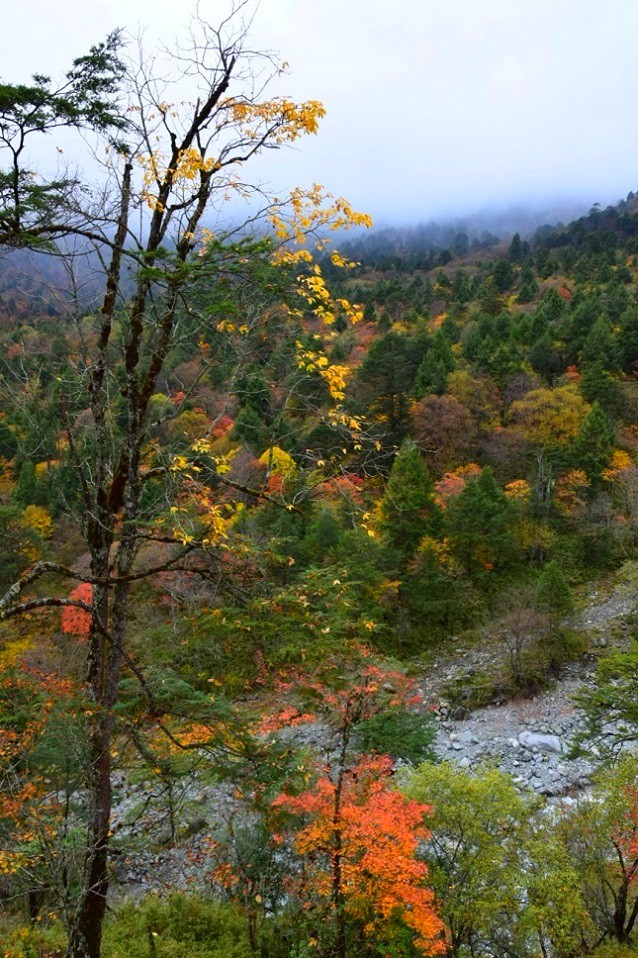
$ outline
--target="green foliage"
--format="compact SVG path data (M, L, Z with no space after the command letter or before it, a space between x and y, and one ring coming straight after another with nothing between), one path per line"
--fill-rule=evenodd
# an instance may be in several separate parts
M190 958L252 958L245 919L237 907L189 895L176 893L163 900L151 897L138 904L133 903L122 906L105 925L103 958L148 958L156 955L160 958L183 958L186 953Z
M0 83L0 135L13 154L14 164L0 173L0 242L38 247L48 245L69 214L70 200L75 184L75 180L62 178L42 182L21 166L21 155L31 136L62 127L116 132L125 129L128 120L119 112L117 100L120 85L125 69L119 55L123 43L121 32L115 31L103 42L91 48L89 54L73 61L72 67L57 88L48 76L34 75L31 85Z
M623 742L638 742L638 638L634 632L629 647L625 650L614 649L602 656L598 664L595 687L582 692L579 696L579 702L587 717L587 730L579 738L580 746L595 744L599 750L614 753Z
M357 734L362 752L367 753L387 754L394 758L399 758L414 764L421 762L435 760L432 745L436 737L436 726L430 717L395 708L384 711L378 712L360 723L357 729Z
M521 286L517 297L519 302L524 304L532 301L537 295L539 288L536 278L533 271L530 266L525 266L521 272Z
M414 645L417 652L433 640L438 640L467 628L475 622L481 610L481 596L470 582L442 565L434 542L426 540L415 555L403 580L399 596L400 608L395 611L399 618L402 610L407 612L409 627L414 633Z
M416 396L420 397L427 393L443 394L446 390L448 374L456 368L456 362L448 339L442 330L438 330L418 369L414 385Z
M379 424L385 443L389 445L398 445L406 437L408 421L408 405L407 398L412 389L419 364L428 344L426 336L406 336L392 330L373 341L357 374L354 392L357 408Z
M610 415L618 412L622 405L622 393L617 381L604 367L598 360L584 365L580 386L581 391L585 399L590 403L597 403Z
M258 678L262 667L281 669L304 663L309 667L324 660L334 653L352 647L363 635L373 640L382 617L367 583L350 578L343 566L330 565L323 568L308 568L291 584L275 590L268 597L259 596L240 608L229 606L203 612L194 623L192 634L184 643L177 659L181 673L200 689L205 689L210 678L219 680L229 692L236 693Z
M598 773L592 793L572 808L565 809L558 826L579 878L581 893L591 920L602 937L614 938L622 944L631 939L631 934L638 911L638 888L635 878L638 868L638 762L635 755L625 755L621 760Z
M360 684L371 650L407 659L453 639L454 647L484 640L465 631L489 611L513 655L506 668L458 676L442 691L452 704L470 707L543 687L565 663L585 652L586 637L565 624L574 607L570 584L592 578L635 552L636 538L628 535L635 454L636 362L638 339L636 217L603 233L595 214L577 226L542 233L530 246L515 235L506 254L494 249L496 238L449 233L425 248L405 235L395 244L383 238L352 279L337 280L339 294L365 303L364 324L351 327L339 316L327 348L328 361L352 365L345 398L335 418L322 379L297 367L297 346L316 348L316 330L305 317L289 324L290 274L271 263L272 244L249 238L227 245L213 238L188 277L177 337L152 395L143 446L139 570L169 563L160 583L132 586L131 618L135 625L114 714L127 776L149 790L143 800L184 812L197 783L226 778L247 795L272 796L287 775L299 784L308 774L307 758L289 729L254 736L264 701L278 707L278 695L313 711L330 736L326 752L383 753L413 764L429 760L407 779L411 794L432 804L432 838L423 849L449 928L451 957L575 958L612 931L613 836L628 815L621 777L595 787L596 802L565 815L539 813L539 803L492 769L473 775L434 762L432 718L395 706L392 681L378 683L371 715L361 720ZM91 317L61 318L43 293L22 302L5 267L0 272L0 311L10 318L0 344L0 373L5 384L24 378L20 408L0 408L0 543L3 547L2 592L38 555L75 561L82 551L68 515L85 513L61 418L59 366L75 368L79 340L91 342ZM307 958L316 953L312 909L303 917L288 907L289 861L273 842L256 803L251 820L220 836L245 883L233 892L243 909L185 895L128 904L110 918L103 956ZM49 125L107 126L119 76L116 41L75 66L65 102L45 77L26 87L0 87L0 107L12 121ZM597 685L580 700L589 719L588 741L611 750L638 739L638 645L634 636L628 647L599 654ZM0 243L46 244L50 225L74 197L75 183L18 180L19 210L10 195L11 170L0 174ZM24 764L61 791L79 788L84 726L58 706ZM193 466L183 489L196 492L185 528L205 502L241 504L203 559L172 541L176 454ZM23 660L28 669L45 664L75 677L85 670L85 646L44 636ZM0 700L0 726L21 733L43 702L8 669L13 694ZM94 422L80 387L64 413L85 462L97 457ZM46 948L64 947L54 927L8 939L9 955L36 956L40 936ZM128 417L123 377L114 372L108 441L119 442ZM160 288L176 258L164 248L140 270L159 291L149 315L155 330ZM363 946L353 924L348 946L366 958L415 953L392 927L392 946ZM157 728L160 722L176 736L197 722L211 737L190 750L168 749ZM55 521L46 545L21 524L25 505L44 505ZM617 439L629 458L622 477L605 478ZM276 447L296 469L279 485L283 473L261 454ZM129 314L115 310L113 349L127 342ZM602 958L629 958L628 944L594 950ZM211 452L193 459L193 439L211 434ZM572 494L569 470L584 471L589 482ZM517 594L526 600L524 625L512 621ZM233 338L219 327L228 320L245 330ZM216 455L228 456L230 472L215 469ZM118 519L112 530L118 543L126 538ZM214 895L232 897L220 882Z
M491 582L495 577L509 569L517 557L517 549L513 531L513 518L510 502L495 481L493 471L488 466L475 478L470 480L460 494L449 504L448 515L450 537L455 556L470 579L490 591Z
M496 282L494 278L490 275L484 282L479 293L478 300L482 312L489 316L496 316L502 308L503 304L503 300Z
M450 933L449 954L466 957L485 951L500 956L515 954L533 957L540 941L544 951L566 956L580 945L590 923L580 891L580 876L559 836L538 819L539 801L535 796L520 795L510 777L492 768L471 775L447 763L436 766L425 764L403 778L402 788L410 796L433 806L430 820L431 836L422 853L429 866L431 880L441 902L442 914Z
M591 410L574 440L571 452L574 465L578 468L582 468L588 476L593 488L599 488L603 480L602 473L609 466L615 443L615 432L609 417L598 402L594 402Z
M380 507L381 519L379 527L388 542L405 563L415 551L423 536L440 531L442 520L441 510L435 501L433 483L426 465L416 445L409 441L404 443L396 456Z
M536 600L540 608L551 616L558 619L571 613L574 608L574 603L571 589L560 567L557 562L551 561L544 566L538 581Z

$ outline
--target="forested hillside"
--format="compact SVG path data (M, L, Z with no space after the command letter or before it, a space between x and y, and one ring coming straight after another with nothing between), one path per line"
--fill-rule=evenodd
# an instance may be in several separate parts
M638 667L633 594L638 577L638 202L637 197L528 237L401 230L362 234L370 219L317 186L272 200L240 228L213 225L212 210L225 193L250 189L235 173L256 152L317 132L321 103L258 99L236 64L254 59L243 33L206 33L194 64L200 97L178 107L125 67L117 34L75 64L60 87L37 75L31 87L0 87L0 144L14 154L0 180L0 792L0 953L10 957L199 958L374 958L427 955L566 958L630 956L638 906ZM529 742L529 755L578 748L593 770L576 788L550 790L486 765L442 759L436 736L484 706L534 699L584 664L594 678L580 691L580 734L564 746L548 729ZM61 126L106 138L105 192L80 190L73 178L37 181L20 144ZM609 591L625 582L624 626L594 646L581 618L592 588ZM489 653L489 669L437 686L435 663L470 649ZM139 105L122 112L122 89Z

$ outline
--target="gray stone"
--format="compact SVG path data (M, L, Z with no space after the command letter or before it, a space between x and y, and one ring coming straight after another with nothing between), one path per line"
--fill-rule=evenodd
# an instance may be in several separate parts
M206 828L208 824L207 820L201 817L197 817L185 823L183 830L187 835L194 835Z
M519 736L519 741L525 748L530 749L535 752L541 749L544 751L550 751L558 753L562 753L563 749L562 743L556 735L537 733L529 731L522 731Z
M453 711L452 716L453 721L462 721L468 719L470 716L470 711L466 707L460 706Z

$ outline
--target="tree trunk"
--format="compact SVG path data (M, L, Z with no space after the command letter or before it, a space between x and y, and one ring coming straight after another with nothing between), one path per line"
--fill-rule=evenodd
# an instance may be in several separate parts
M88 802L87 840L84 867L79 898L69 935L66 958L99 958L108 884L108 848L112 797L111 778L111 743L113 728L113 717L108 695L107 681L109 660L112 650L106 634L109 611L109 591L107 585L95 585L93 592L93 619L88 641L86 692L88 710L87 721L87 743L88 753L86 783ZM105 516L100 515L100 521L92 523L89 534L92 539L91 576L104 582L108 579L110 546L112 538L104 521Z
M100 958L103 921L106 909L108 885L108 850L112 794L111 789L111 741L113 722L112 715L105 709L89 719L89 779L88 784L90 817L88 825L89 835L82 890L68 944L67 953L68 958Z

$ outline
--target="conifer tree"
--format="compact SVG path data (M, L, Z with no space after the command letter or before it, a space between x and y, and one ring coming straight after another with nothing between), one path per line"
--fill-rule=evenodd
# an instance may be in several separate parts
M491 575L504 571L516 557L515 541L512 529L512 516L509 501L496 482L491 468L487 467L474 479L469 481L463 490L450 505L448 512L451 529L451 539L455 555L469 577L475 581L487 584Z
M609 466L615 443L615 437L612 423L599 402L595 402L574 440L572 448L572 459L575 467L583 469L587 475L594 490L598 489L603 482L602 473Z
M591 403L598 402L605 411L609 413L617 412L622 404L622 395L620 387L612 375L606 370L601 362L595 361L583 367L580 389L585 399Z
M481 310L489 316L495 316L500 312L503 307L503 300L499 291L498 287L494 278L491 276L486 279L481 288L479 294L479 302Z
M424 357L419 367L415 382L415 392L419 398L429 392L435 393L439 395L443 394L446 390L448 374L456 369L456 361L447 338L440 329L433 338L430 348Z
M539 579L536 599L539 606L553 618L565 616L572 612L574 607L572 591L560 567L557 562L551 561L545 565Z
M433 482L428 469L416 445L411 441L405 441L397 454L380 508L381 514L380 528L386 539L406 561L414 554L423 536L439 533L442 525L442 513L435 499Z
M520 233L516 232L512 238L508 252L509 260L514 263L519 263L523 257L523 244L521 240Z
M609 318L603 314L596 321L588 333L583 345L582 354L583 361L600 363L604 369L613 371L617 369L619 364L617 347Z
M538 283L530 266L525 266L521 273L521 285L517 300L521 303L531 302L538 292Z

